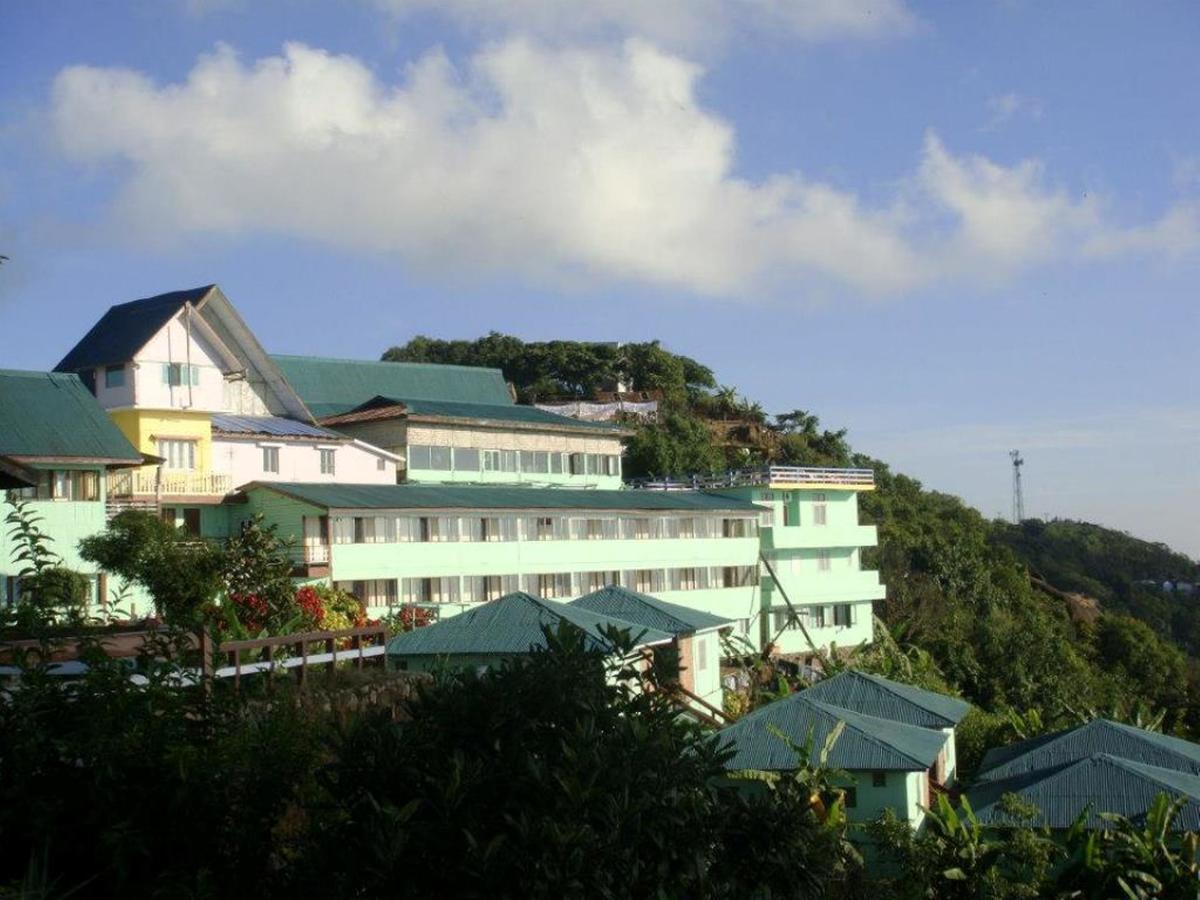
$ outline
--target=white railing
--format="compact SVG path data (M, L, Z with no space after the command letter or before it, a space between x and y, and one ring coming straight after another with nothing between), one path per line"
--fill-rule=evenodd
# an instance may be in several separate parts
M114 497L126 497L144 495L183 496L207 495L222 496L232 491L232 478L229 474L161 471L154 469L138 469L111 472L109 477L108 494Z
M780 466L767 466L758 468L735 470L713 475L671 476L663 478L645 478L632 480L627 484L630 488L653 490L692 490L752 486L788 485L801 486L837 486L858 489L874 487L874 471L869 469Z
M330 560L330 546L326 544L306 544L293 550L293 559L297 562L308 564L328 564Z

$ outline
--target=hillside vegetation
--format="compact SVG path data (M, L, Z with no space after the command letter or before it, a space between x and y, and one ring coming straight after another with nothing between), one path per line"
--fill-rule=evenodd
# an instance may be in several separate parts
M864 565L880 569L889 597L876 608L903 659L888 661L888 674L958 691L982 709L964 731L964 757L969 766L973 746L1072 724L1095 712L1195 736L1200 725L1195 656L1200 648L1200 602L1137 583L1146 578L1196 580L1197 563L1165 547L1084 522L1028 520L1019 526L987 519L955 497L927 489L883 462L852 451L844 430L825 430L816 416L801 409L775 416L718 382L712 370L693 359L671 353L656 342L623 345L562 341L529 343L496 332L475 341L445 341L419 337L385 352L383 359L500 367L523 401L588 397L601 385L620 377L636 390L659 390L664 398L657 424L635 424L625 470L629 476L710 471L758 464L868 466L875 470L878 490L861 497L862 517L879 526L879 547L865 556ZM1060 592L1079 592L1099 602L1099 614L1072 618Z

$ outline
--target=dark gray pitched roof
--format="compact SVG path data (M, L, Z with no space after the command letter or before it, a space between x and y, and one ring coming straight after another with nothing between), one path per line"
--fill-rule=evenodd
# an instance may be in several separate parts
M561 488L542 489L520 486L402 484L398 485L326 484L257 482L247 486L245 490L272 490L318 507L331 509L546 509L620 511L680 510L685 511L728 511L740 513L759 513L761 508L747 501L690 491L598 490Z
M583 631L589 648L607 651L612 648L602 632L609 625L629 632L638 646L668 642L672 636L639 625L568 605L540 599L518 591L431 625L397 635L388 642L387 655L395 657L420 656L502 656L520 654L545 646L544 625L554 629L564 622Z
M187 303L198 303L215 285L208 285L198 288L176 291L112 306L54 368L56 372L71 372L127 362Z
M585 595L572 602L571 606L618 618L675 635L686 634L732 625L731 621L699 610L666 601L616 585L609 585Z
M0 370L0 456L23 458L58 458L100 461L140 463L143 457L128 441L75 374Z
M1139 823L1159 793L1188 799L1175 824L1176 830L1200 830L1200 777L1190 773L1144 764L1108 754L1099 753L1052 768L1021 773L1008 778L984 782L968 790L967 797L980 821L992 825L1020 825L1001 810L1001 799L1010 792L1037 807L1041 815L1035 823L1057 829L1068 828L1082 811L1089 808L1086 825L1093 828L1102 826L1101 812L1117 813Z
M847 725L828 756L829 766L855 771L924 771L932 767L948 738L944 732L869 716L814 700L805 691L763 706L718 733L719 746L737 748L726 766L730 771L747 770L775 771L795 769L798 762L797 754L772 730L771 725L797 745L803 746L811 728L813 739L811 762L816 763L824 741L840 720Z
M948 728L957 724L971 708L970 704L958 698L929 691L874 675L854 670L849 670L818 682L805 690L805 694L814 699L876 717L928 728Z
M1104 719L1097 719L1077 727L991 750L985 756L976 779L990 781L1057 767L1102 753L1141 763L1200 776L1200 745L1176 738Z
M287 418L272 416L245 416L220 413L211 415L211 423L214 431L230 434L248 434L290 437L302 437L323 438L341 441L346 440L345 436L321 427Z

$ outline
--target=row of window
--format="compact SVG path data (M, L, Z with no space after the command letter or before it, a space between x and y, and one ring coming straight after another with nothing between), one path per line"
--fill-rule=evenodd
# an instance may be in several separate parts
M606 475L620 476L620 459L618 455L587 453L570 453L469 448L438 445L408 445L408 468L414 470L523 473L532 474Z
M568 599L615 584L645 593L743 587L758 584L758 567L752 566L701 567L574 572L409 578L338 582L337 586L352 593L369 606L393 606L400 604L472 603L490 601L520 590L546 599Z
M100 497L98 473L90 471L50 470L39 471L37 486L16 489L10 492L20 499L76 501L98 501Z
M858 624L858 604L835 604L830 606L798 606L796 611L801 623L808 628L823 628L831 625L837 627L849 627ZM772 627L777 631L788 629L798 630L799 626L791 621L789 609L772 609Z
M280 470L280 460L279 447L271 446L262 446L263 472L278 474ZM321 474L336 475L335 449L329 448L318 448L319 458L319 470ZM381 457L377 462L377 468L381 470L386 469L386 463Z
M162 363L161 370L162 384L173 387L178 386L197 386L200 382L200 366L183 363ZM126 383L126 368L123 364L118 366L108 366L104 368L104 383L106 388L112 388L123 387Z
M412 516L378 515L374 516L335 516L332 520L332 539L335 544L416 542L467 542L692 538L744 538L758 536L758 520L749 517L735 518L711 516L597 517L539 516Z

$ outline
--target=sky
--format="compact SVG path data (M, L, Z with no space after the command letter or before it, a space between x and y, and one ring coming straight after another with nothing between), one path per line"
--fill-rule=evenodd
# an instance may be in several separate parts
M418 334L467 339L495 330L534 339L653 340L700 360L772 413L806 408L863 450L992 516L1010 513L1012 448L1023 452L1027 515L1095 520L1200 556L1200 53L1200 8L1194 2L814 0L152 0L28 3L0 0L0 255L0 367L50 369L110 304L215 281L271 351L369 358Z

